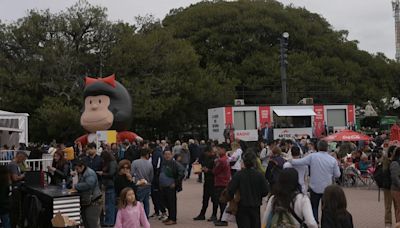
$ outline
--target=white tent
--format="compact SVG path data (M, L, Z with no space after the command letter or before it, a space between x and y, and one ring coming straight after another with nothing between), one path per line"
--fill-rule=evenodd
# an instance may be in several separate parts
M20 143L28 144L28 120L29 114L25 113L16 113L4 111L0 110L0 144L2 145L7 144L8 146L17 145Z

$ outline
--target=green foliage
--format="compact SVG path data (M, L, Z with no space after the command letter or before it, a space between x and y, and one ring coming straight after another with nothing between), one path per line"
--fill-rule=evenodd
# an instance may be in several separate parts
M240 80L240 86L237 90L238 96L242 95L247 104L258 103L263 100L267 103L280 103L279 44L278 38L285 31L289 32L288 79L289 101L293 103L304 97L314 97L317 102L349 102L359 104L368 100L378 101L383 96L398 93L398 64L388 59L382 54L374 55L358 50L356 41L347 40L348 31L334 31L326 20L317 14L311 13L303 8L285 7L281 4L274 1L250 1L228 2L220 1L216 2L202 2L185 9L173 11L163 20L163 25L174 33L174 37L189 40L199 55L202 67L206 67L210 64L214 64L226 71L228 76Z
M357 48L357 41L347 40L348 31L334 31L325 19L302 8L286 7L273 0L228 2L220 1L204 1L186 8L173 9L162 22L150 15L136 17L134 26L123 22L112 22L107 20L107 10L82 0L61 13L53 14L48 11L31 10L26 16L11 24L0 23L0 108L11 111L30 113L30 139L47 142L53 139L71 141L83 133L79 125L80 110L82 106L83 77L88 76L106 76L115 72L118 80L127 87L133 97L134 117L132 128L144 137L149 137L194 130L205 125L208 108L231 104L234 98L244 98L247 104L280 103L279 38L284 31L289 32L288 73L289 102L294 103L304 97L314 97L316 102L332 103L349 102L360 104L368 100L377 102L384 97L398 97L400 89L399 79L400 65L381 54L372 55Z
M68 141L75 138L81 134L82 132L80 125L80 107L66 103L64 99L61 98L45 97L40 107L37 108L34 114L33 122L30 125L33 138L34 141L39 141L45 139L51 140L55 139L59 142L63 142Z

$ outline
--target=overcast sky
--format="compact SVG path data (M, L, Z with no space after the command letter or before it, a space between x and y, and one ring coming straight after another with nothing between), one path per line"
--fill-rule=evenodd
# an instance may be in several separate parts
M296 6L304 7L310 11L321 15L337 30L345 29L349 31L349 39L354 39L359 41L359 48L372 53L383 52L388 58L394 58L395 52L394 21L391 4L391 0L290 0L278 0L286 5L292 3ZM135 16L140 15L152 14L156 17L161 19L173 8L186 7L193 3L199 2L199 0L88 0L92 4L107 7L109 18L114 21L121 20L128 22L133 23ZM74 4L78 0L0 0L0 20L4 22L11 22L21 17L25 16L28 9L49 9L54 13L64 9Z

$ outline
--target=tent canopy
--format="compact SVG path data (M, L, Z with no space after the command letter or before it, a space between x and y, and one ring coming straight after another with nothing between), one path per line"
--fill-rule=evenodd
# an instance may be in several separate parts
M28 144L28 120L29 114L25 113L17 113L0 110L0 145L7 145L11 146L20 143ZM13 132L15 134L9 134Z
M274 112L279 116L314 116L317 114L311 109L307 109L304 108L300 109L275 109Z
M348 130L343 130L343 131L330 135L324 138L323 139L323 140L328 141L367 141L372 140L372 138L368 136L354 131Z

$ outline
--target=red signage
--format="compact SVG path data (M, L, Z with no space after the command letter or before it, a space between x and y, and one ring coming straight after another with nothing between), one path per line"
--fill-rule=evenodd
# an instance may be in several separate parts
M263 127L265 123L267 123L269 127L271 125L270 110L270 106L259 106L259 116L260 126L262 126Z
M233 121L233 116L232 107L225 107L225 123L226 125L230 124L232 127Z
M316 114L314 118L314 131L315 135L317 138L322 137L322 133L325 131L324 120L325 122L324 113L324 106L322 105L314 105L314 111Z
M348 105L347 112L348 112L347 114L348 118L348 122L350 125L350 126L355 124L355 116L354 105Z

